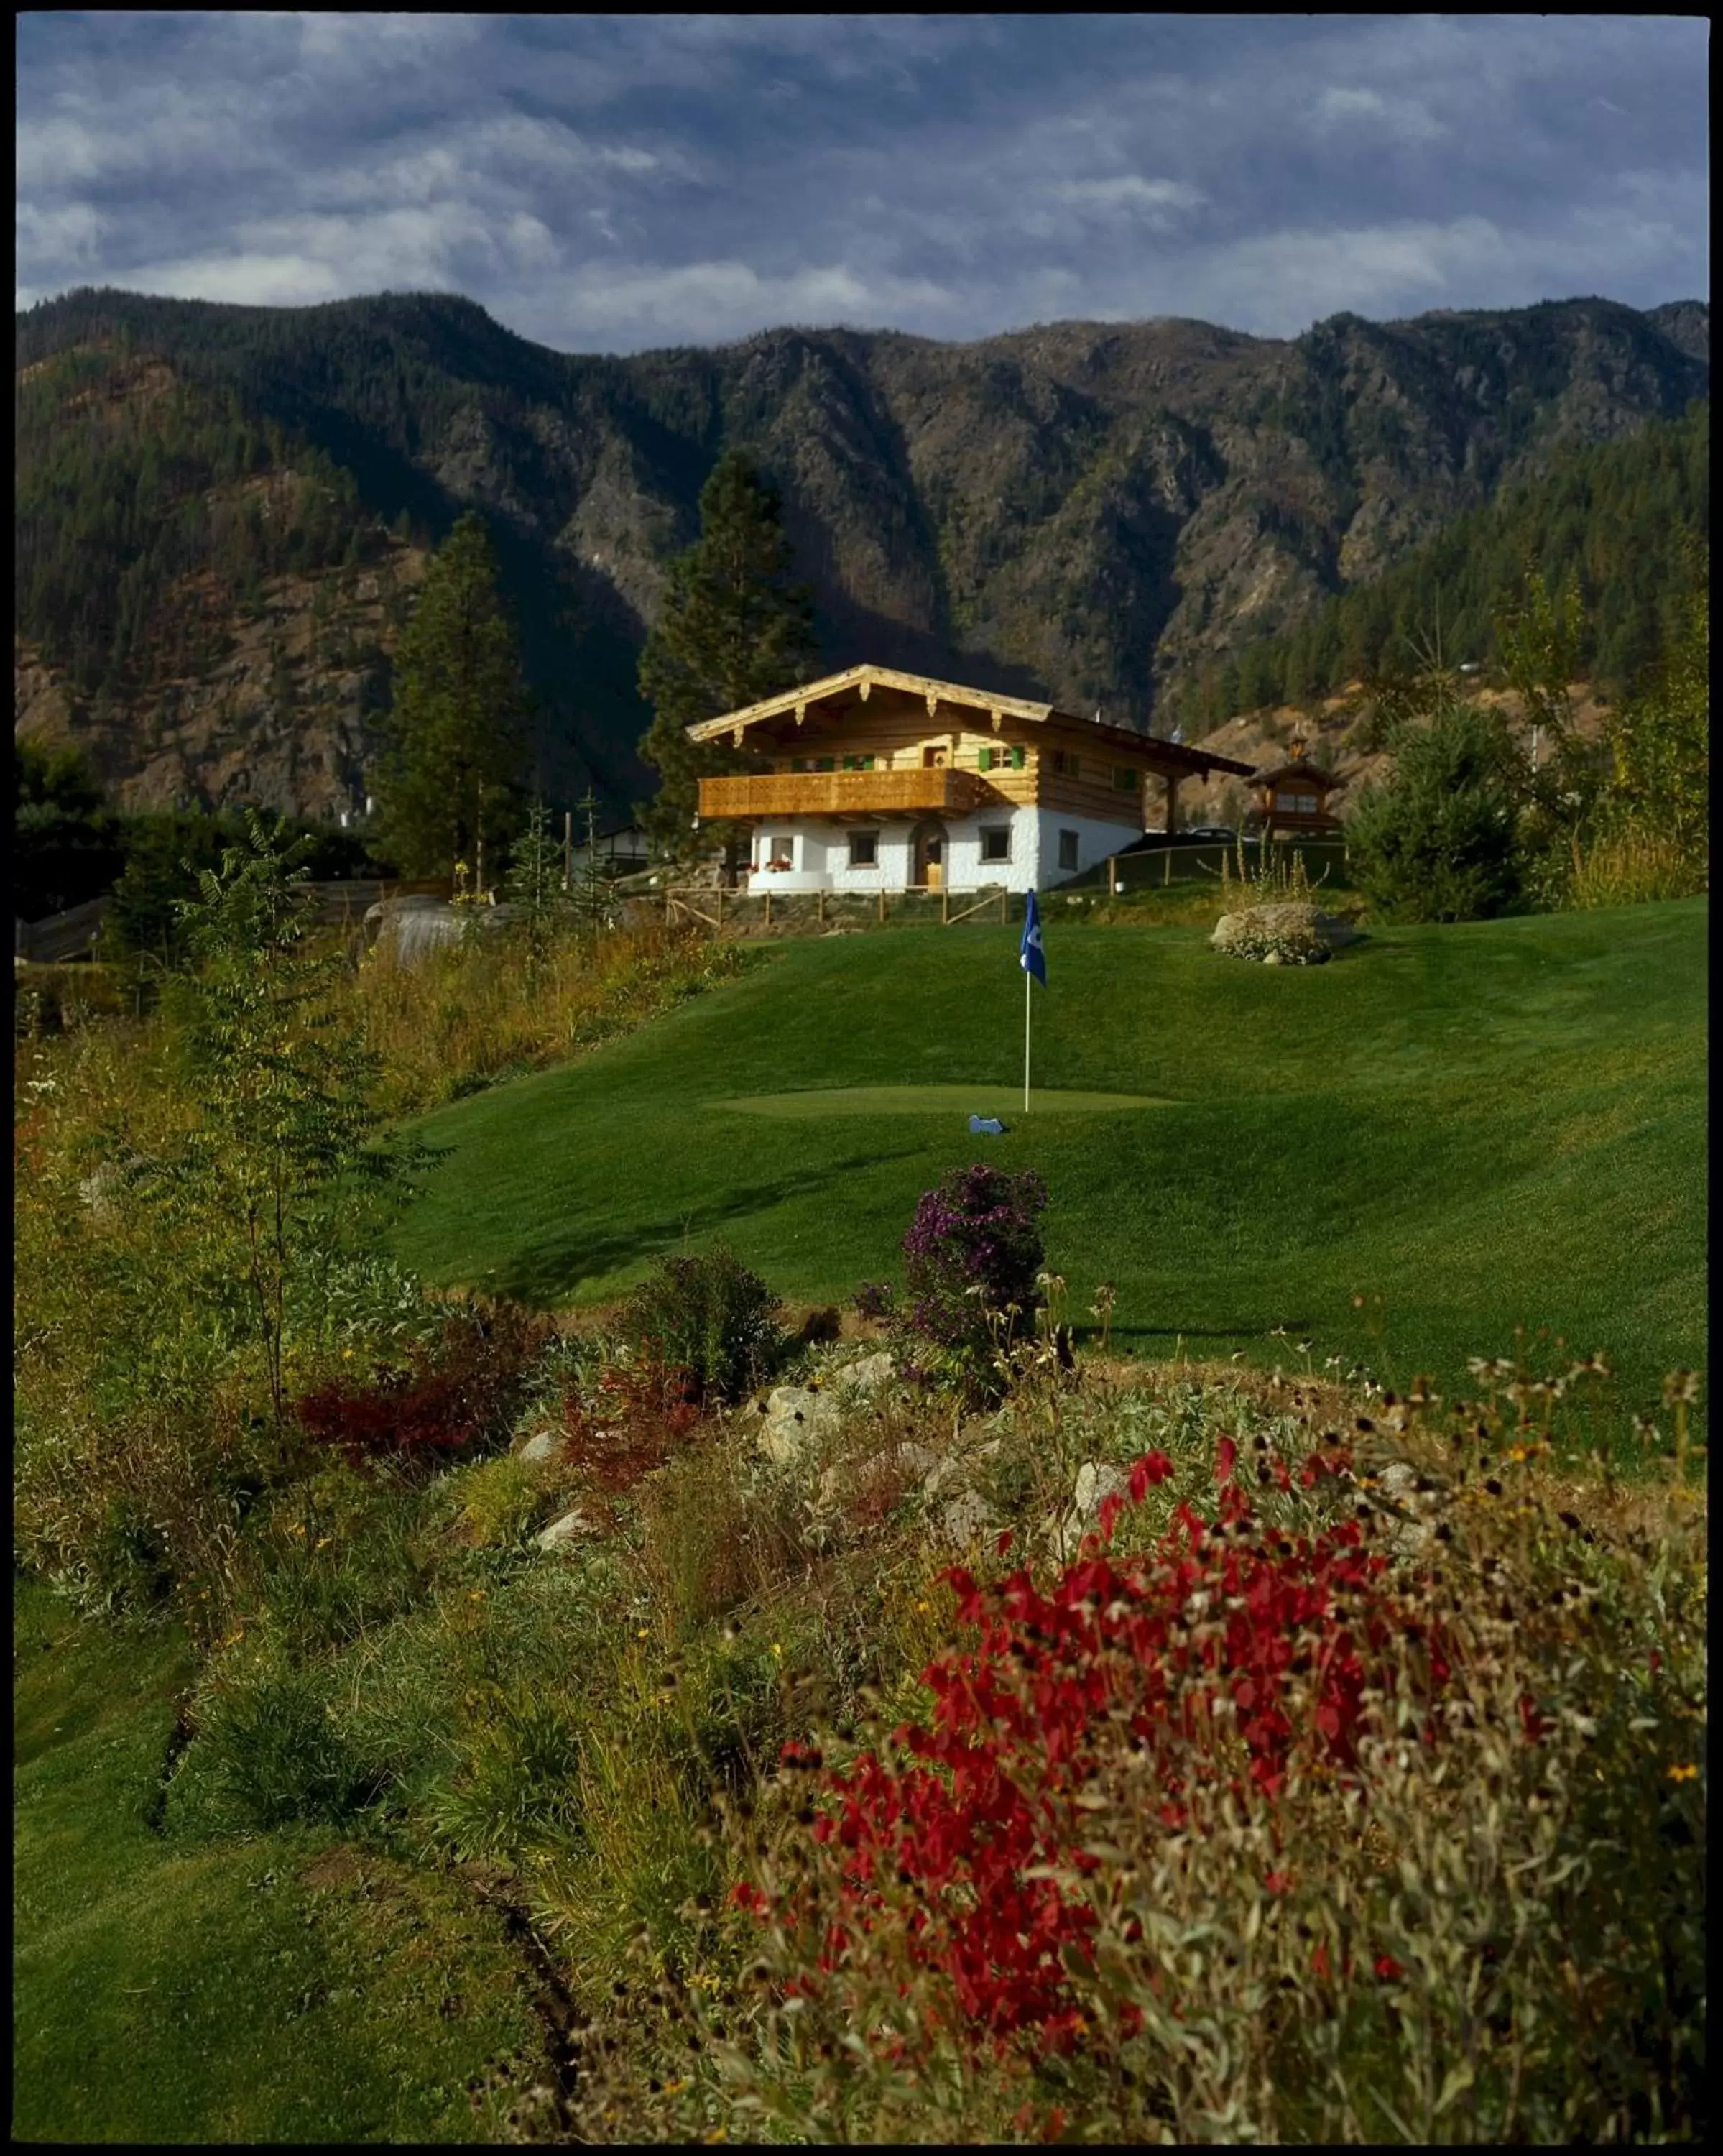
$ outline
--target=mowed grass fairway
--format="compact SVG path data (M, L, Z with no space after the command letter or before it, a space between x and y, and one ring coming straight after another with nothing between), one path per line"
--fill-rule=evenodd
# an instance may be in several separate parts
M1034 1097L1021 1112L1023 990L1015 927L914 928L786 943L766 951L751 973L597 1054L452 1106L418 1127L442 1153L397 1235L400 1255L428 1276L560 1306L615 1297L663 1254L726 1240L787 1299L840 1301L864 1280L900 1280L899 1245L917 1197L945 1169L977 1159L1040 1170L1051 1190L1044 1238L1080 1323L1100 1281L1117 1287L1113 1341L1128 1353L1248 1358L1294 1370L1359 1361L1391 1385L1423 1371L1453 1392L1469 1357L1511 1354L1518 1324L1610 1355L1623 1409L1655 1404L1664 1371L1703 1360L1706 901L1452 927L1380 930L1323 968L1272 969L1220 957L1197 928L1066 927L1048 907L1049 988L1034 990ZM970 1137L969 1111L1003 1114L1004 1137ZM1131 1099L1060 1106L1060 1091Z

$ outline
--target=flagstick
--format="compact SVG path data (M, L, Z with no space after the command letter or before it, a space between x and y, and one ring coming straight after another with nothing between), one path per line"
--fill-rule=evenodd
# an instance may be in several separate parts
M1029 1107L1031 993L1033 976L1026 967L1024 970L1025 988L1025 1060L1023 1106L1026 1114Z

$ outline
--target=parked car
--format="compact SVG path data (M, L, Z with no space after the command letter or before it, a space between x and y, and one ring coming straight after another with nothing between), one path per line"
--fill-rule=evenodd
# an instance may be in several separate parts
M1192 827L1182 834L1190 839L1213 843L1232 844L1238 838L1238 833L1233 828L1217 826Z

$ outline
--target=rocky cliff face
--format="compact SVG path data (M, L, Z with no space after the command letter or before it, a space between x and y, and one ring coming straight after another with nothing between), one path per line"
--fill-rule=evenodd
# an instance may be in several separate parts
M632 686L633 658L659 607L666 560L695 535L698 490L720 445L740 441L776 476L833 668L867 658L1056 700L1131 723L1171 722L1182 685L1251 639L1292 629L1326 593L1373 577L1561 444L1623 436L1708 393L1709 308L1686 301L1644 314L1597 299L1377 325L1342 316L1291 341L1254 339L1192 321L1057 325L960 346L880 332L777 331L726 348L605 359L562 357L510 336L467 301L389 298L298 311L222 308L90 293L19 318L19 370L115 333L198 397L236 399L351 473L364 506L429 540L469 505L495 517L534 679L550 707L541 761L569 788L590 777L618 807L649 783L631 751L645 718ZM373 573L277 579L264 591L262 618L213 624L193 660L105 711L67 689L21 621L18 723L87 739L124 798L259 798L317 814L362 792L392 629ZM423 546L393 542L397 589L422 572ZM156 604L195 610L195 576ZM54 428L94 424L68 402ZM20 469L48 446L23 436Z

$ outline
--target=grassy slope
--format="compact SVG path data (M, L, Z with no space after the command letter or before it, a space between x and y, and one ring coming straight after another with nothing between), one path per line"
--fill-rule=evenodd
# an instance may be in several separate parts
M491 2055L531 2044L533 2032L509 1953L449 1882L367 1856L362 1879L331 1831L301 1830L252 1842L179 1846L152 1830L146 1816L191 1662L183 1641L165 1632L133 1639L71 1620L44 1588L18 1588L15 1607L14 2089L12 2118L15 2140L204 2142L469 2139L474 2125L464 2086Z
M1014 1081L1020 1074L1023 994L1013 928L886 932L786 944L742 980L588 1059L457 1105L422 1127L446 1152L398 1235L402 1254L427 1273L559 1305L613 1296L663 1251L725 1238L786 1296L837 1300L864 1279L897 1276L897 1245L917 1195L941 1170L976 1157L1042 1170L1053 1193L1046 1245L1081 1317L1100 1280L1118 1286L1115 1339L1140 1353L1247 1352L1254 1359L1359 1358L1391 1383L1424 1369L1454 1388L1469 1355L1510 1353L1516 1322L1611 1353L1628 1404L1654 1400L1664 1368L1700 1362L1702 1347L1705 901L1443 928L1383 930L1323 969L1267 969L1218 959L1197 929L1048 929L1051 988L1036 998L1037 1083L1169 1096L1180 1105L1146 1116L1033 1112L1002 1139L969 1138L961 1115L772 1121L717 1106L727 1096L829 1086Z

